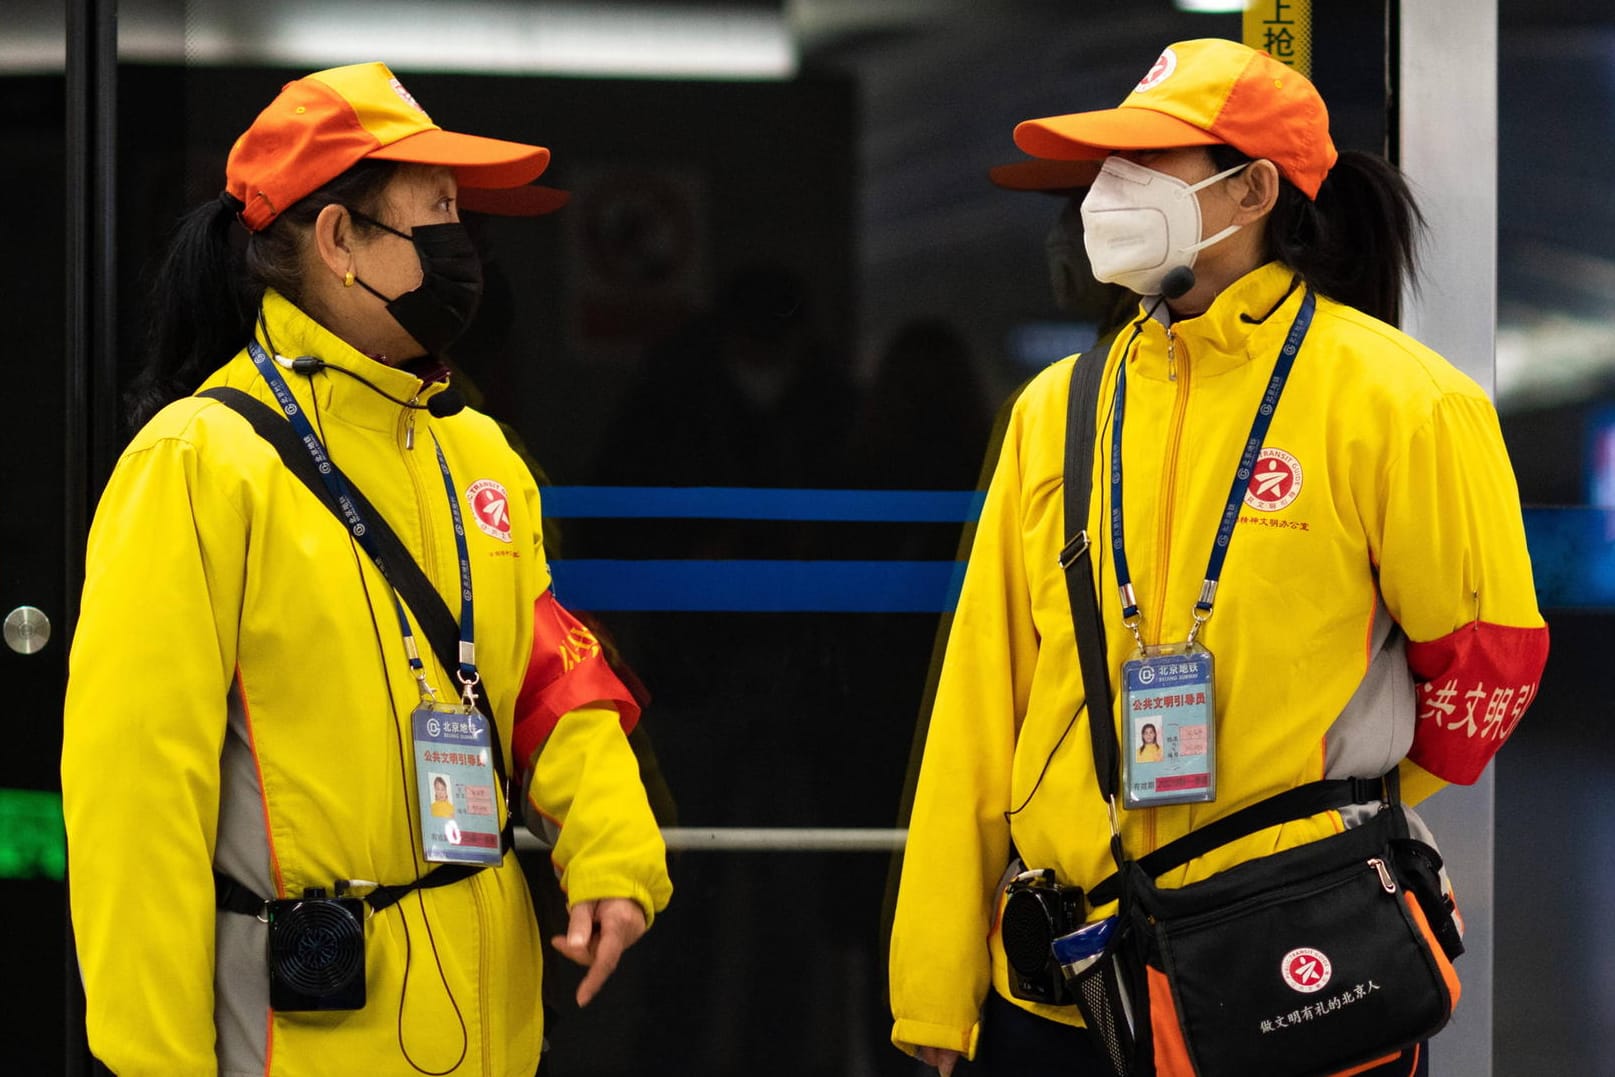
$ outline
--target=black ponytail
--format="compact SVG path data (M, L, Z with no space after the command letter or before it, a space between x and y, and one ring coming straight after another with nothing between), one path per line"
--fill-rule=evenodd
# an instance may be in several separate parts
M1400 170L1375 154L1344 150L1321 186L1314 201L1281 176L1278 201L1266 224L1266 257L1286 263L1322 294L1394 325L1398 321L1404 288L1417 281L1417 245L1426 223ZM1219 171L1250 159L1229 146L1213 146L1210 153Z
M169 401L190 393L224 358L234 353L249 337L253 306L230 233L236 222L236 208L221 198L203 204L182 217L155 275L149 308L150 325L146 364L131 382L124 400L130 429L137 430Z
M148 345L144 364L124 396L129 431L136 431L168 403L193 392L213 371L247 344L266 288L274 288L295 304L304 305L303 246L307 232L323 207L338 202L375 217L383 192L399 166L391 162L363 161L283 212L267 229L251 234L234 230L241 204L225 194L200 206L181 218L150 288ZM355 227L368 230L373 227L355 217Z

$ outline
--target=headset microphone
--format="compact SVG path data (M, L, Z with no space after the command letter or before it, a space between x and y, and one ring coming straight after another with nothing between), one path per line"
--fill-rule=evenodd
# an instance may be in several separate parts
M461 412L467 405L465 398L458 390L448 387L427 401L426 408L431 416L438 418L445 418Z
M467 405L465 398L458 390L450 387L435 395L423 405L401 400L384 391L359 374L313 356L303 356L291 359L276 355L275 360L279 365L296 373L308 376L327 370L338 372L353 378L393 403L415 410L427 410L430 415L437 418L445 418L461 412Z
M1160 286L1160 295L1169 300L1178 298L1185 294L1195 286L1196 278L1192 269L1187 266L1179 266L1169 271L1164 277Z
M1150 305L1139 325L1153 317L1162 304L1169 300L1179 298L1193 288L1196 282L1195 273L1187 266L1178 266L1167 272L1159 285L1159 292Z

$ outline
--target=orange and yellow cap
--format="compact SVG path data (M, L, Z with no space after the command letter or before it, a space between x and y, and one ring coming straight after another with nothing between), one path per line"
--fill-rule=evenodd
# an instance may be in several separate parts
M345 66L317 72L290 82L235 142L226 164L226 192L242 203L241 220L250 231L260 231L288 208L366 158L451 167L461 187L493 189L522 186L537 178L549 164L547 148L447 131L437 126L387 67L379 62Z
M1100 159L1114 152L1228 144L1254 159L1270 159L1293 184L1312 199L1338 157L1329 133L1327 110L1315 87L1304 76L1266 54L1229 39L1201 39L1170 44L1118 108L1027 120L1015 127L1015 144L1034 157L1068 161Z

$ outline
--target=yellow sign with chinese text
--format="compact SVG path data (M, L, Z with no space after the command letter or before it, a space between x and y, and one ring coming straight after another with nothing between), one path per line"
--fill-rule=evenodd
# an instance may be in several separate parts
M1290 66L1304 76L1310 77L1312 42L1311 0L1248 0L1243 19L1243 39L1246 46L1267 52L1274 58Z

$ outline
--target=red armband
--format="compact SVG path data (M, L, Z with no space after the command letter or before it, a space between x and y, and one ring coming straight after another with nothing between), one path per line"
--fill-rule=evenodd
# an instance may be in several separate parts
M1408 663L1418 682L1418 720L1409 759L1441 779L1460 784L1472 784L1514 729L1536 695L1550 644L1547 627L1515 628L1475 621L1433 642L1409 642Z
M513 743L519 767L524 767L566 712L600 701L616 705L625 734L632 730L640 715L640 705L610 666L594 633L556 601L552 592L547 590L535 603L533 645L527 671L517 699Z

